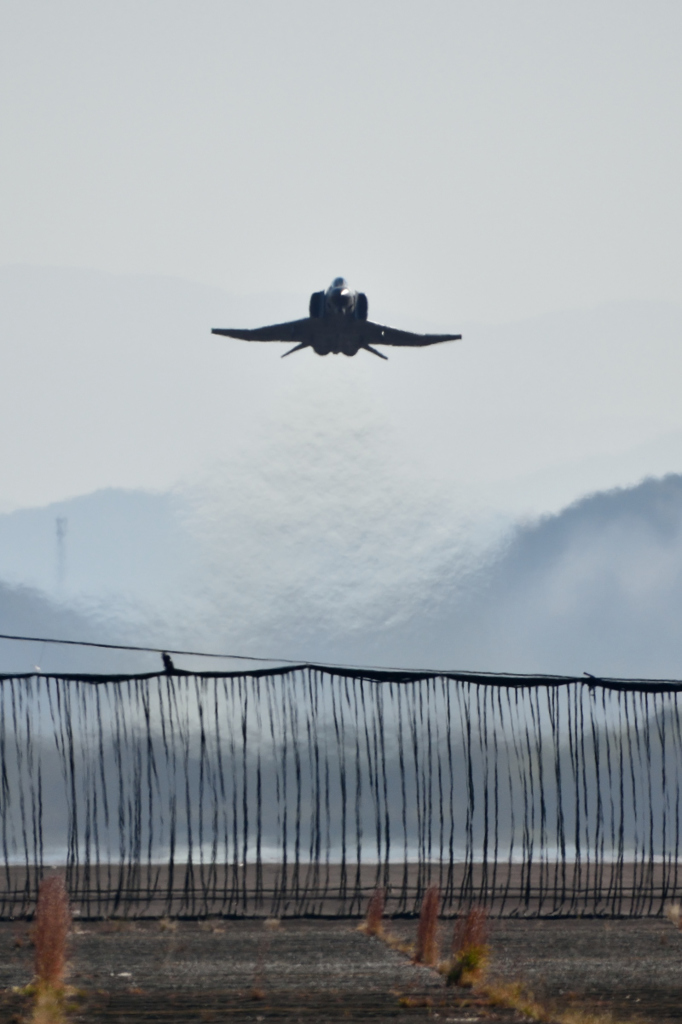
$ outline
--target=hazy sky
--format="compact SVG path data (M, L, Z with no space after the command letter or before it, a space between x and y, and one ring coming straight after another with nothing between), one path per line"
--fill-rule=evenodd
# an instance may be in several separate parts
M681 251L682 7L677 3L383 2L331 4L324 1L0 2L0 511L36 506L111 486L160 490L195 484L214 520L213 543L250 552L247 572L273 565L281 533L285 579L292 550L304 571L326 577L319 564L353 564L333 544L383 557L393 587L423 539L432 555L461 541L477 551L477 531L497 533L499 522L556 510L583 494L682 468L682 358ZM388 364L369 355L320 359L309 351L280 362L281 349L210 336L209 327L256 324L303 315L309 295L339 272L369 293L371 316L411 328L463 330L463 343L391 353ZM382 533L404 543L394 551Z
M261 651L274 642L280 654L353 657L352 636L409 621L420 634L441 589L463 587L511 524L559 509L584 494L682 468L682 132L681 0L465 0L133 0L0 0L0 511L36 506L109 487L179 491L192 505L194 588L172 588L178 622L205 624L207 606L220 626L205 644ZM281 349L210 336L212 326L246 326L303 316L309 295L341 273L369 295L371 317L413 329L463 331L462 343L348 359L304 352L280 362ZM95 532L114 559L125 553L106 524L81 522L73 507L66 548L67 571ZM650 548L623 565L638 607ZM54 576L54 530L47 512L43 570ZM148 638L173 632L161 618L144 626ZM16 553L5 535L0 580ZM121 591L136 594L133 558ZM29 577L17 558L13 580ZM149 567L150 586L166 579ZM540 597L526 616L535 624Z
M306 296L339 272L370 293L370 303L456 328L462 319L498 321L625 298L678 300L682 266L682 60L682 6L678 0L574 0L569 4L522 0L347 0L341 3L324 0L0 0L0 265L20 263L174 275L239 293L267 290Z

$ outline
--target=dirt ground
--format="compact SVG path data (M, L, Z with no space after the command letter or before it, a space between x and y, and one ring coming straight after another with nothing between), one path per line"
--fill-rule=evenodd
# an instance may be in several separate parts
M491 1011L469 993L447 987L436 972L412 965L406 956L357 931L357 920L288 920L277 927L264 926L263 921L222 921L202 922L106 922L77 924L72 940L70 983L78 990L73 1013L75 1023L171 1021L175 1022L274 1021L411 1021L428 1017L445 1024L482 1020L515 1021L523 1019L513 1011ZM682 1020L682 934L666 921L504 920L491 923L491 976L506 981L524 981L536 995L561 1007L575 1006L612 1011L616 1019L665 1023ZM0 1021L17 1021L29 1011L26 1000L11 989L28 984L32 975L32 950L27 923L0 923ZM416 923L397 920L387 925L393 934L412 940ZM444 923L440 934L445 955L453 925Z
M589 920L520 922L504 921L498 923L493 934L493 969L503 977L523 977L537 996L554 1000L564 1006L576 1001L582 1006L609 1011L618 1019L639 1018L658 1023L682 1021L682 933L668 921L642 920L607 921Z

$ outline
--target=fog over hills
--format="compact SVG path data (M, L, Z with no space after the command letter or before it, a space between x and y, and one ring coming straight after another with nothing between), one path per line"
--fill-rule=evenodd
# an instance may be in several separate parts
M592 495L555 514L505 532L468 562L456 534L431 530L428 544L418 538L435 524L424 509L409 533L409 524L397 523L404 547L370 555L381 536L380 523L369 523L355 545L341 528L332 535L313 531L310 516L296 522L296 510L286 510L287 528L280 534L250 515L267 493L259 492L242 517L221 502L222 518L212 524L203 499L194 510L188 497L108 491L45 508L0 517L0 553L6 577L19 580L23 553L25 572L35 589L4 584L0 592L2 631L230 651L341 662L520 671L682 677L682 476L672 475L636 486ZM38 662L45 668L153 669L160 664L156 656L100 654L5 644L0 649L4 668L27 671ZM68 521L61 580L55 525L56 514ZM253 546L261 543L269 555L260 567ZM294 571L305 553L307 570ZM49 571L41 576L41 558Z
M445 593L438 597L428 623L414 624L394 644L406 653L418 652L432 664L522 672L538 672L682 678L682 476L671 475L659 480L648 480L635 487L591 495L555 515L515 528L464 594Z
M307 351L280 361L280 345L250 345L210 335L210 326L248 326L302 315L308 296L266 294L240 298L192 282L49 268L0 268L0 324L3 334L0 472L0 568L6 620L27 625L0 630L120 639L169 647L197 647L291 658L484 669L680 675L675 619L679 605L678 476L640 481L682 471L682 410L677 386L682 372L682 309L669 303L622 303L495 326L433 321L407 288L403 312L375 308L369 283L370 316L415 329L463 329L464 342L418 351L390 351L388 363L369 356L320 358ZM132 657L124 665L153 667L159 660ZM36 651L18 661L42 664L48 656Z
M103 610L101 615L92 604L86 612L63 606L31 588L9 586L0 582L0 632L11 635L51 637L99 642L131 642L134 634L125 623ZM113 651L40 643L28 643L0 640L0 672L22 674L37 671L94 672L152 671L161 665L158 655Z

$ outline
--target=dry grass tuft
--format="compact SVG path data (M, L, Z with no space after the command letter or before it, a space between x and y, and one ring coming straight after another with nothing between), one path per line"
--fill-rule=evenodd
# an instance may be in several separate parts
M547 1009L535 1000L532 994L525 989L519 982L510 984L498 984L487 986L482 992L489 1006L517 1010L532 1021L547 1022L553 1019L548 1013Z
M471 947L478 947L487 946L489 933L488 916L487 911L483 908L473 907L465 917L456 918L453 934L452 949L453 958Z
M666 916L678 929L682 928L682 907L677 903L669 904L665 909Z
M35 983L31 987L35 997L32 1020L34 1024L60 1024L64 1019L66 990L64 982L67 964L68 938L72 920L68 898L63 879L55 874L43 880L40 885L32 937L34 947Z
M276 930L281 928L281 918L266 918L263 923L265 928L269 930Z
M63 879L56 875L44 879L40 884L35 923L32 935L35 952L35 974L38 983L59 986L63 985L66 966L68 936L71 926L71 916L68 897Z
M373 894L369 901L366 918L362 925L358 928L369 936L374 936L381 937L383 934L383 917L385 908L386 892L384 888L377 888Z
M519 983L489 985L477 990L485 999L489 1006L516 1010L531 1020L546 1024L619 1024L618 1020L610 1014L581 1009L577 1007L563 1010L545 1005L537 1001L532 994Z
M134 921L118 918L105 919L103 930L106 934L136 931L137 927Z
M208 919L197 922L197 926L200 931L212 934L224 934L226 930L219 919Z
M400 997L398 1001L399 1006L406 1008L425 1008L432 1007L434 1002L432 998L428 996L409 996L405 995Z
M461 987L470 987L478 981L489 957L488 934L488 920L487 911L482 908L472 908L465 917L461 917L456 920L453 935L451 960L443 964L440 969L447 977L447 985L457 985Z
M414 953L414 947L410 942L390 933L385 929L377 936L382 939L389 948L402 953L408 956L412 957Z
M63 989L48 985L36 985L34 991L34 999L33 1012L31 1018L31 1024L62 1024L65 1020L65 1002Z
M561 1024L618 1024L611 1014L596 1014L590 1011L585 1011L578 1009L571 1009L571 1010L560 1012L558 1016L554 1016L552 1020L556 1020Z
M159 919L158 925L160 931L176 932L178 926L178 922L167 917Z
M420 913L414 957L414 962L429 965L435 965L438 959L438 917L440 905L440 895L439 888L435 885L428 888L424 896Z

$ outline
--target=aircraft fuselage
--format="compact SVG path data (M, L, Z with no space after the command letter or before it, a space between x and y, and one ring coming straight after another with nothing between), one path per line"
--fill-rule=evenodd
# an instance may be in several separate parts
M383 359L388 358L371 344L420 347L457 339L462 335L440 334L417 334L381 325L368 320L368 303L366 294L350 289L344 278L334 278L328 290L312 293L310 300L308 317L300 320L251 329L214 328L213 333L248 341L265 342L277 341L297 343L285 356L309 347L319 355L338 354L354 357L362 348Z
M312 293L310 304L310 319L325 320L324 330L311 341L311 346L318 355L339 354L354 356L362 346L360 332L354 329L356 321L359 325L367 320L368 306L366 296L350 288L344 278L336 277L325 292Z

